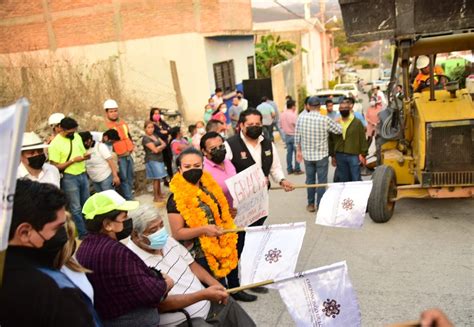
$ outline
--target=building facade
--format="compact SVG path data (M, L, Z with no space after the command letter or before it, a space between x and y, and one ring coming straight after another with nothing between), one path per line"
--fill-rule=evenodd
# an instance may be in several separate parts
M21 60L25 54L36 57L41 61L53 65L62 61L93 63L111 58L115 58L118 75L125 86L143 99L151 106L182 110L186 120L193 121L202 118L204 104L217 86L233 89L244 80L255 74L251 5L250 0L80 0L75 1L59 0L51 1L26 0L6 2L0 13L0 65L22 65Z

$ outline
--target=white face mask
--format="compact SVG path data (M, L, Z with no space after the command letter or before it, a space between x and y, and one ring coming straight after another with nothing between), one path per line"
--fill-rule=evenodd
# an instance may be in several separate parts
M226 138L226 136L225 132L220 132L219 134L224 138Z
M221 112L225 114L227 112L227 108L225 107L221 109Z
M376 104L376 102L374 101L370 101L370 106L375 106Z
M198 128L197 130L198 134L204 135L206 133L205 128Z

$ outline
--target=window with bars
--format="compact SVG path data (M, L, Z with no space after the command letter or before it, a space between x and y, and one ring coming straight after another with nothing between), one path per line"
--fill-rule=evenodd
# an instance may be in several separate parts
M247 56L248 73L249 79L255 79L255 67L254 58L253 56L249 56L248 58Z
M220 88L226 93L231 92L235 87L235 80L234 65L233 60L228 60L230 61L226 61L213 64L215 82L216 88Z

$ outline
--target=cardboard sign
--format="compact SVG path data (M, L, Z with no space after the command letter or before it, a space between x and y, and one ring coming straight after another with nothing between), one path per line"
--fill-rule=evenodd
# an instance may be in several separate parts
M269 202L268 197L267 181L260 167L253 165L236 175L226 180L225 182L233 199L233 205L237 210L237 215L234 220L235 224L239 227L246 227L259 219L268 215Z

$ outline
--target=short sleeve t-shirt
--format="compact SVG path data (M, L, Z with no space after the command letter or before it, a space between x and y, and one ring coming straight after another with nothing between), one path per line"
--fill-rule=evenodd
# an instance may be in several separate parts
M69 155L69 160L79 156L84 156L86 150L83 144L82 139L78 133L74 133L74 138L75 139L71 140L59 134L52 140L48 151L49 160L56 163L61 164L67 162ZM81 161L72 164L66 168L64 172L68 174L74 175L78 175L86 171L86 165L85 161Z
M163 161L163 156L162 152L158 153L153 153L146 145L150 143L154 144L156 148L157 147L161 145L161 141L158 137L156 141L151 138L150 137L145 135L142 139L142 144L144 148L145 152L145 162L154 161L164 162Z
M264 102L266 103L261 103L261 104L257 106L257 110L262 114L262 124L266 126L268 126L272 124L273 122L272 114L275 113L273 106L268 103Z
M112 155L109 149L105 144L100 142L96 142L94 146L90 151L91 155L90 159L86 161L86 166L87 172L92 181L97 182L101 182L111 175L112 171L107 161L107 160L112 159Z

